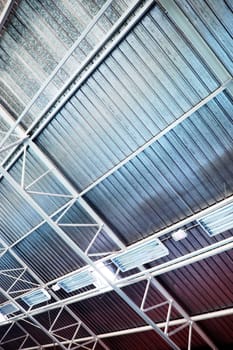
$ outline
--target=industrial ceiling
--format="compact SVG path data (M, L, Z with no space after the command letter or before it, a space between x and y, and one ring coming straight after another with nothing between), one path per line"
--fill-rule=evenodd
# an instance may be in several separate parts
M0 348L6 350L60 349L123 350L210 349L214 350L233 349L233 340L233 84L232 80L233 66L233 2L229 0L25 0L18 1L2 0L0 4L0 271Z

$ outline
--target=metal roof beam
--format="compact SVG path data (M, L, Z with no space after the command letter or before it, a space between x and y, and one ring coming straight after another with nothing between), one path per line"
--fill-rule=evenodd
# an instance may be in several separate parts
M7 171L7 170L0 166L0 172L5 178L16 192L42 217L57 234L70 248L98 273L115 292L136 312L147 324L151 325L154 330L171 348L177 350L181 349L164 333L158 328L155 322L148 316L118 287L113 283L103 274L101 270L97 268L93 262L81 249L61 228L58 224L51 219L44 211L30 196L13 178ZM212 349L217 349L214 345Z
M45 327L33 316L28 314L26 310L18 303L16 302L14 298L11 297L9 293L8 293L1 287L0 286L0 291L3 296L11 302L18 307L18 309L30 319L35 324L40 327L40 328L53 342L58 344L63 350L67 350L67 347L60 342L53 334L49 333Z
M86 209L86 210L97 222L102 224L102 220L101 219L83 199L84 198L80 198L79 200L81 205ZM59 180L63 184L64 184L67 189L74 195L78 197L79 195L76 191L58 170L56 170L57 175ZM49 159L42 153L34 143L30 139L29 143L31 148L32 147L35 152L35 148L37 154L39 151L39 156L45 163L51 167L51 163ZM107 230L112 239L114 236L114 240L121 248L125 248L124 247L115 234L108 228ZM224 84L220 89L219 91L216 91L216 94L222 91L226 86ZM214 97L215 96L211 96L208 100ZM105 225L105 229L106 231L106 227Z
M160 275L174 270L178 268L183 267L195 262L200 261L204 259L227 250L233 249L233 238L228 238L222 242L218 242L208 247L203 248L179 258L174 259L174 260L146 270L142 270L142 271L116 281L116 284L121 288L146 280L149 276L155 277ZM28 313L32 315L35 315L67 305L94 297L108 292L113 288L105 287L103 288L97 288L65 299L59 300L55 302L45 306L37 308ZM56 280L49 282L45 287L49 288L58 281ZM23 318L18 316L11 318L10 322ZM13 251L10 252L17 260L17 257ZM9 322L5 322L2 324L6 324Z
M128 335L135 334L143 332L151 331L153 329L149 326L143 326L139 327L131 328L100 334L97 336L102 339L103 339L122 336L124 335ZM233 315L233 308L229 308L227 309L219 310L201 314L190 317L192 321L197 322L214 319L222 317L225 317ZM173 326L178 326L185 323L187 321L184 319L176 319L170 321L170 326L175 327ZM161 322L156 324L160 328L164 328L166 324L165 322ZM26 348L21 349L23 350L35 350L38 348L34 347L28 347ZM90 340L88 339L90 338L86 337L85 338L81 338L80 337L79 342ZM51 346L51 344L47 344L42 347L47 348ZM65 341L64 344L66 343Z

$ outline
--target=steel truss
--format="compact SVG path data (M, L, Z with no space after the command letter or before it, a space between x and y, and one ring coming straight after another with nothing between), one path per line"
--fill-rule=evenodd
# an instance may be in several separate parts
M70 184L68 189L67 187L68 194L37 192L36 195L50 196L67 197L67 203L57 210L56 213L61 211L59 218L55 221L40 208L35 200L30 197L30 192L34 194L36 193L30 190L33 184L37 183L52 170L61 184L65 185L66 181L56 168L41 151L32 140L28 140L23 150L23 159L22 174L20 184L16 183L5 169L1 166L1 172L17 192L39 213L43 219L43 223L47 222L59 235L74 250L91 266L99 272L110 288L116 291L140 316L143 315L143 319L156 330L159 329L159 334L163 333L147 315L148 310L144 309L143 304L140 307L133 302L129 298L118 286L116 282L114 284L106 278L98 269L91 259L89 252L96 238L101 233L102 227L109 235L110 239L114 241L118 246L119 249L126 249L123 245L110 229L98 218L98 222L94 223L84 224L69 223L63 224L61 221L64 216L73 205L77 202L82 205L83 199L79 197L79 195L73 188L70 192ZM171 312L171 308L174 306L186 320L185 325L182 325L181 330L185 326L190 326L188 345L190 349L191 343L191 330L194 326L212 348L217 349L214 345L205 335L199 327L191 322L189 317L184 311L150 274L148 281L153 281L156 287L165 298L163 304L168 304L167 323L163 335L164 339L169 339L176 331L168 332L170 318ZM85 227L96 227L96 232L89 244L87 248L84 252L72 242L61 228L66 225L70 225L73 227L87 226ZM28 148L29 149L34 152L37 156L48 168L45 172L32 182L26 185L24 180L25 178L27 155ZM48 329L48 332L54 336L52 329ZM4 247L11 252L13 247ZM171 341L173 348L177 348L173 341ZM31 229L30 233L26 233L27 236L34 231ZM153 305L153 308L157 308L159 305ZM147 292L144 293L148 293L149 284L148 283ZM30 315L25 312L25 316ZM104 253L99 252L100 256ZM85 210L87 210L86 206L85 202ZM148 275L148 271L146 271L147 277ZM96 214L94 219L96 220Z
M171 339L168 334L164 333L158 328L153 320L148 316L144 310L137 305L117 286L108 279L96 265L91 259L88 255L89 250L91 246L93 238L85 252L74 243L74 241L70 239L59 223L51 219L49 216L27 192L22 186L23 182L19 184L15 181L9 173L1 165L0 171L7 181L9 182L13 189L19 193L25 201L29 203L36 212L40 215L42 219L46 221L58 235L60 239L72 249L76 253L101 276L103 280L105 280L107 285L109 285L115 292L121 296L124 301L131 306L134 311L162 337L173 349L180 349ZM23 313L33 319L38 325L38 321L27 313L27 310L23 309L18 302L16 298L14 299L1 288L0 290L4 296L8 297L8 299L16 304ZM57 339L51 329L49 329L48 333L52 339ZM26 157L24 156L25 161L22 168L25 173L26 168ZM57 341L61 347L63 346L58 339ZM100 232L99 227L95 235ZM22 173L22 178L24 178L24 173ZM67 212L66 208L63 213ZM64 216L61 214L60 219ZM100 227L103 225L102 221ZM77 201L74 197L75 202ZM39 158L43 161L45 160ZM10 253L12 251L9 249ZM70 205L67 207L70 208ZM27 147L31 147L31 145ZM45 328L40 324L44 328Z
M55 224L55 230L59 230L63 227L69 225L73 227L78 227L82 226L91 227L96 227L96 233L90 242L84 254L88 259L92 256L89 252L97 237L101 233L102 227L108 233L110 238L118 245L119 249L125 249L125 248L113 232L103 223L99 217L97 218L99 222L87 224L77 224L73 223L67 224L60 222L69 209L77 202L82 205L89 214L91 209L91 216L93 216L93 212L91 208L87 208L87 205L77 192L70 186L64 178L46 156L39 149L31 139L28 139L23 150L23 160L22 173L20 185L20 193L23 193L30 202L37 203L28 196L30 194L48 196L67 197L67 203L56 211L56 214L60 213L59 217L54 224L52 217L42 215L44 219L41 224L48 222L48 218L53 223L52 228ZM27 154L29 147L37 156L48 168L48 169L36 179L34 179L31 183L26 185L24 181L25 177ZM57 179L67 188L68 194L40 192L31 191L30 188L51 172L56 175ZM172 297L167 292L162 289L162 286L158 285L158 281L153 281L166 298L166 300L172 300ZM187 325L189 318L187 314L178 306L177 306L182 315L187 319ZM145 310L139 308L138 311L147 317ZM19 239L22 240L35 230L32 230ZM106 255L106 252L100 252L98 256ZM119 288L117 282L115 282L115 288ZM9 175L5 169L2 170L6 172L4 175ZM149 272L147 271L142 278L144 278ZM115 289L110 284L109 289ZM5 249L14 248L13 247L5 247ZM211 343L208 338L206 342ZM72 248L73 246L73 242L71 242ZM105 259L109 259L108 255ZM202 334L202 330L198 331ZM96 221L96 214L94 218ZM150 278L154 276L151 274ZM205 335L202 336L206 339ZM169 337L169 334L165 335ZM38 211L37 205L36 210ZM15 187L15 182L13 186ZM35 208L34 203L33 206Z
M145 332L151 331L153 329L149 326L143 326L139 327L133 328L128 328L123 330L106 333L100 334L98 334L98 338L104 339L108 338L117 337L125 335L136 334L136 333ZM230 309L226 309L218 311L211 312L193 316L192 315L191 320L196 322L211 319L215 319L219 317L221 317L228 316L233 314L233 308L228 308ZM187 322L183 319L176 319L170 321L170 326L179 326ZM164 328L166 324L166 322L161 322L156 325L160 328ZM89 339L88 337L84 337L77 340L80 342L88 341ZM22 349L25 350L34 350L38 349L36 346L34 347L29 347ZM51 344L47 344L42 346L45 349L51 346Z
M2 335L1 333L0 343L3 348L5 344L9 345L18 346L18 350L20 350L26 347L26 344L29 340L35 344L35 348L38 349L40 348L40 345L36 339L25 330L23 326L15 322L12 322L3 333ZM7 335L8 336L10 332L18 331L16 330L21 330L22 333L23 334L16 337L8 339Z
M213 343L186 313L181 307L155 279L156 272L142 270L137 277L144 279L147 278L147 283L144 295L139 306L125 294L120 287L120 283L116 281L112 282L107 278L92 260L93 256L90 252L93 245L96 239L101 233L103 228L110 238L117 246L119 251L126 248L116 235L102 220L85 201L81 196L97 184L97 182L93 183L90 188L86 189L79 194L53 164L38 147L33 140L40 129L30 138L27 137L27 133L20 127L21 116L6 135L1 144L3 148L4 143L15 130L21 134L20 142L24 142L23 155L23 163L21 180L20 184L16 182L8 172L9 167L5 168L0 165L0 171L13 188L40 215L44 222L50 225L60 238L90 266L99 274L106 283L106 290L114 290L136 313L174 349L180 349L170 337L180 330L185 326L189 327L188 349L191 350L191 345L192 329L195 329L212 349L218 349ZM188 33L191 31L195 39L195 46L203 58L209 62L209 66L217 73L218 77L222 84L219 88L185 114L165 130L140 148L140 150L133 153L122 162L100 178L98 182L102 180L111 174L121 166L145 149L163 135L192 114L192 113L223 91L226 87L232 89L232 78L214 55L212 51L208 48L207 53L203 53L204 41L190 24L187 25L187 21L177 8L178 18L173 12L168 1L160 1L168 13L174 15L175 23ZM64 230L64 225L60 220L75 203L79 203L86 211L94 221L89 224L83 224L87 227L96 227L96 232L85 251L81 250L69 237ZM70 350L72 345L80 346L76 340L80 325L85 326L81 320L74 314L70 315L75 319L76 332L72 340L65 340L56 333L62 330L54 328L57 321L46 328L34 318L32 310L25 310L18 302L18 297L12 297L10 293L11 289L6 291L1 287L1 292L6 298L19 307L23 317L28 317L42 329L56 343L63 349L68 349L64 345L63 341L68 344ZM46 172L29 184L25 184L26 161L28 149L36 154L39 159L47 168ZM38 182L51 171L60 183L67 189L67 193L51 193L34 191L30 190L34 184ZM60 213L59 220L54 220L54 213L49 215L39 206L37 201L31 196L50 196L67 198L67 202L64 206L57 209L56 214ZM148 311L165 305L169 306L166 317L163 332L154 321L147 315ZM13 246L9 246L2 242L2 255L8 250L22 267L22 273L28 272L31 276L40 286L48 288L50 286L45 286L35 273L24 264L20 257L15 254ZM152 283L163 296L164 300L161 304L150 305L149 309L145 307L145 302ZM173 306L181 315L184 323L173 330L169 332L169 326L172 322L170 318ZM61 305L58 311L58 319L64 310L70 314L72 313L66 305ZM88 330L92 336L93 348L94 350L98 337ZM111 252L99 252L99 257L107 255L106 260ZM49 291L56 301L63 303L58 298L54 292ZM34 229L24 234L23 239L32 233ZM16 284L16 280L22 282L22 275L11 284ZM144 10L145 12L153 2L152 0ZM75 227L80 227L81 224L71 223ZM184 223L178 223L179 228ZM108 348L102 343L103 348ZM81 347L87 347L81 343ZM140 16L144 15L142 10ZM9 117L8 122L12 123ZM167 228L168 232L172 228ZM207 59L211 58L210 63ZM98 291L102 292L99 287Z

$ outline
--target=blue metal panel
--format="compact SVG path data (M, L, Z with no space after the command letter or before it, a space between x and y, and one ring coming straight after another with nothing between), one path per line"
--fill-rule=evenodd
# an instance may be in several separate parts
M114 228L121 232L128 243L143 237L154 230L156 231L198 211L233 193L233 179L232 144L233 126L231 113L232 109L232 100L227 93L223 93L208 104L157 142L90 191L86 197Z

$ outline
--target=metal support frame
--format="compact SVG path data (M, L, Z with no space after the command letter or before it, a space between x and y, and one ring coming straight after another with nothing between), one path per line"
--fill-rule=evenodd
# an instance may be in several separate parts
M53 170L61 183L66 186L67 190L71 193L74 199L75 200L79 199L79 202L97 222L98 219L98 224L104 225L102 221L99 217L98 218L94 212L94 216L93 214L93 210L89 207L87 207L87 205L83 198L79 198L79 194L72 188L70 184L69 183L67 187L67 181L59 172L54 166L47 158L38 148L33 141L29 139L28 142L29 147L30 147L35 151L37 155L49 168L49 169L53 169ZM121 249L125 248L113 232L108 228L107 227L107 231L110 237L118 244ZM207 340L211 345L213 349L215 347L214 346L211 341L208 338ZM25 171L25 164L23 167L23 171ZM43 220L47 222L48 217ZM35 181L39 181L37 178ZM45 196L48 193L44 193ZM57 227L60 228L59 224ZM106 230L106 224L105 227L105 232ZM23 190L25 194L25 192L27 191ZM27 187L31 187L30 185ZM22 179L24 176L23 174ZM24 150L25 152L25 147ZM22 191L22 186L21 189ZM140 312L142 311L141 309ZM183 309L182 312L184 311Z
M150 331L153 329L149 326L142 326L140 327L124 329L119 331L110 332L108 333L98 334L98 338L103 339L128 335L146 332ZM191 317L191 321L198 322L224 317L230 316L233 315L233 308L229 308L229 309L220 310L197 315ZM171 320L170 325L171 327L183 325L186 321L184 318L180 319ZM156 324L160 328L164 328L166 324L166 322L161 322ZM77 340L81 342L88 341L89 339L88 337L84 337ZM38 348L34 347L29 347L22 349L23 350L35 350ZM45 348L51 346L50 344L47 344L42 347ZM67 342L63 342L64 344Z
M60 238L64 241L95 270L99 273L109 286L109 287L117 292L132 308L136 312L148 323L150 327L156 331L169 344L175 349L179 349L170 339L167 335L168 327L168 322L171 324L169 313L167 314L166 333L161 332L159 328L145 313L146 310L137 306L117 285L106 278L96 266L87 254L80 249L66 234L58 223L53 221L38 205L35 200L32 199L27 191L16 183L5 169L1 165L0 169L3 175L16 191L24 198L57 233ZM41 161L48 165L49 163L49 168L53 168L59 181L64 185L74 198L79 200L79 203L99 225L104 225L105 230L113 241L118 244L119 248L124 249L125 247L112 230L103 223L101 219L85 201L80 195L83 195L84 193L77 193L60 172L56 169L52 163L38 148L32 140L33 138L27 143L38 154ZM200 39L193 29L192 25L189 24L185 29L195 34L195 46L202 56L204 55L204 59L211 58L210 63L211 69L217 72L217 76L223 84L220 88L207 97L205 102L201 102L197 107L196 110L225 89L231 79L231 77L214 55L212 51L208 48L207 53L207 57L203 52L204 44ZM185 318L189 325L190 329L188 343L188 349L191 349L191 340L192 330L195 326L188 315L185 314ZM210 339L205 335L199 327L196 327L196 331L202 336L212 349L217 349ZM168 294L164 289L157 281L153 279L156 286L167 299ZM165 0L161 0L160 2L164 8L169 8L168 11L170 14L170 4ZM108 176L114 171L118 169L118 165L117 167L111 170L109 174L104 174L101 181ZM124 163L120 164L119 167L124 164L138 154L134 152L129 159L123 161ZM183 120L193 113L195 110L195 106L192 111L189 111ZM176 302L176 308L178 307L182 315L184 311ZM155 139L149 141L152 142L139 151L143 150L155 141ZM182 25L187 22L182 17ZM180 18L175 17L175 21L179 22ZM48 193L43 193L43 195L48 195ZM88 191L85 188L85 194ZM179 222L177 225L182 226ZM176 125L172 125L171 130L172 128ZM170 302L169 306L173 304ZM23 180L21 184L23 186ZM90 186L96 185L96 183ZM178 123L182 121L181 119Z
M222 252L233 248L233 238L229 238L222 241L215 243L214 244L185 255L181 257L172 260L168 262L140 272L132 274L129 276L116 279L115 282L120 288L122 288L142 281L148 279L148 276L153 277L160 275L164 273L168 272L204 259ZM72 303L90 298L112 290L110 287L103 286L86 292L81 293L75 296L70 297L63 299L42 307L39 307L34 310L28 312L34 315L60 307L65 304L66 305L72 304ZM81 270L76 270L62 277L49 282L43 287L50 288L60 280L73 274ZM20 317L15 317L10 320L15 320L20 319ZM15 253L10 247L10 251L13 255ZM233 197L231 197L231 201L233 201ZM223 203L219 203L218 206L221 204Z
M67 185L67 181L62 176L54 166L47 158L30 139L28 142L28 145L34 150L32 151L36 151L37 156L48 166L49 166L49 169L53 169L54 172L55 170L56 175L59 179L63 185ZM76 191L72 188L72 193L73 197L75 194L74 201L76 196L77 199L78 197L78 195ZM117 242L119 246L119 247L123 249L122 243L120 244L119 245L119 241L117 238ZM110 237L112 238L116 236L112 233L112 232L108 231L110 232ZM81 205L82 203L83 205L83 199L79 198L79 203L81 199L82 201ZM98 218L98 222L100 223L101 218ZM70 189L71 189L69 184L69 188L66 190L69 190L71 193ZM86 206L86 202L85 205L85 209L87 209ZM96 221L96 214L94 218ZM103 223L104 222L101 222L101 226ZM88 211L90 210L88 207ZM105 225L105 229L106 231L106 227ZM46 218L45 221L47 221ZM71 202L73 205L72 201ZM109 228L108 230L110 230Z
M30 318L34 324L38 325L55 343L60 344L61 342L56 332L52 332L51 326L48 326L48 329L45 327L35 319L35 315L33 316L30 308L27 310L19 304L19 300L21 295L25 293L25 290L17 290L17 295L19 293L21 294L14 297L10 294L15 294L16 291L11 291L15 284L19 281L25 282L33 286L26 291L32 291L39 288L44 288L44 283L40 279L22 260L14 251L7 247L7 246L2 240L2 243L15 259L22 267L22 268L0 271L0 275L3 274L9 276L13 281L10 287L5 291L1 286L0 289L1 293L10 301L18 307L21 312L21 315L17 317L19 319ZM110 349L105 345L103 341L99 340L96 336L85 323L81 321L79 317L75 314L72 311L67 305L61 305L59 313L57 319L62 316L62 312L68 313L73 320L74 324L77 324L76 331L76 336L78 336L78 332L81 326L90 334L89 341L90 339L95 342L99 341L100 345L106 350ZM22 279L22 275L26 272L34 280L38 282L36 284L29 280ZM53 291L50 291L51 296L58 301L59 299ZM11 275L10 272L19 272L19 276L15 277L15 273ZM77 340L75 339L70 340L70 344L74 344Z
M25 344L28 339L32 340L36 345L36 349L40 348L40 345L37 340L26 331L24 327L19 324L17 324L14 322L12 323L11 323L7 329L4 333L5 334L1 334L0 340L0 344L3 346L6 344L10 344L16 342L14 341L19 341L19 347L18 349L20 350L24 348L25 348ZM13 332L14 328L15 327L16 327L20 329L23 333L23 335L9 339L7 339L7 335L11 332L9 331Z
M69 238L69 237L61 227L59 224L52 220L37 203L13 178L1 165L0 167L0 171L5 178L16 192L40 215L42 219L46 221L49 226L54 230L62 241L63 241L89 265L99 274L106 283L139 315L147 324L151 325L154 330L163 338L166 343L176 350L179 350L179 347L171 340L169 336L164 333L156 326L155 322L132 301L121 289L108 279L90 258L80 247L75 244L73 240ZM13 299L8 295L9 300ZM22 311L25 313L25 310ZM50 333L48 332L52 338Z

